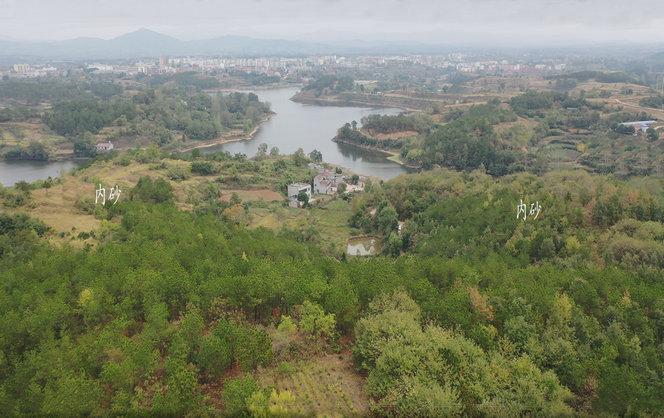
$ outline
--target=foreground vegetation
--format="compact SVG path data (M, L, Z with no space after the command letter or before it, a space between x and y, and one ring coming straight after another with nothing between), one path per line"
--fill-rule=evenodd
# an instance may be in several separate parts
M46 242L50 228L23 215L3 214L0 220L1 335L0 408L17 415L130 413L250 415L352 413L398 416L467 415L502 416L523 413L552 416L576 413L656 414L664 410L664 369L661 319L664 309L661 184L656 181L628 184L586 174L556 173L542 179L527 174L497 180L480 173L434 172L400 177L382 186L374 185L366 197L356 199L353 224L387 237L386 252L403 256L348 260L326 255L315 242L261 228L252 230L213 210L181 211L170 181L143 177L127 189L127 199L105 209L104 218L110 223L96 246L79 250ZM539 200L544 210L537 220L515 220L518 198ZM342 387L364 386L366 395L356 397ZM307 377L314 370L324 370L333 380ZM335 402L322 402L321 390ZM215 162L222 170L232 160ZM399 236L396 222L406 221ZM337 355L339 364L324 359Z
M78 154L92 151L93 140L109 135L128 140L147 139L144 149L107 153L66 176L0 190L0 409L10 415L366 416L477 416L662 415L664 402L664 180L655 177L662 141L646 134L636 137L619 123L649 116L618 109L574 91L582 82L621 83L634 81L627 75L584 72L551 79L548 91L526 91L462 108L389 116L373 116L341 127L337 140L393 151L405 163L428 170L387 181L367 181L365 193L327 197L303 209L285 207L285 190L290 182L311 182L314 172L304 151L287 157L263 144L255 158L225 153L171 152L181 135L198 142L231 130L248 130L270 110L253 95L208 96L201 90L220 86L214 79L188 74L140 80L129 89L108 83L87 82L7 83L0 85L0 98L11 99L0 114L4 124L45 123L44 135L64 135ZM348 93L378 96L342 76L316 78L303 92L317 98ZM342 249L349 236L364 233L381 241L381 255L366 259L347 256ZM101 183L124 190L118 203L94 204L94 189ZM41 156L38 143L12 152ZM476 80L456 79L448 89L460 89ZM391 87L383 80L377 90Z
M212 214L231 223L251 228L265 228L287 234L297 240L319 245L326 254L339 256L343 253L348 237L359 232L349 225L352 207L349 201L341 196L318 196L306 211L288 207L285 203L287 184L294 182L311 182L317 172L308 166L309 158L301 151L289 156L280 155L274 146L268 154L266 144L260 146L258 158L250 159L241 154L233 155L223 152L203 154L197 150L187 153L171 153L154 146L144 150L134 150L122 153L112 152L87 163L60 178L41 181L30 184L22 182L11 188L0 187L0 208L13 213L26 213L41 220L53 230L48 240L68 243L74 246L96 245L98 239L112 223L108 209L95 202L95 191L101 183L107 189L116 185L123 191L120 199L125 199L128 191L143 177L165 180L172 188L177 208Z

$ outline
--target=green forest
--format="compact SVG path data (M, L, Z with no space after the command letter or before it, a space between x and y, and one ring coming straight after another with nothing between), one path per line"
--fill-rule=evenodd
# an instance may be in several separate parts
M124 87L118 83L96 80L92 77L80 79L21 81L14 80L0 81L0 99L8 100L8 105L0 110L0 122L10 123L25 122L43 123L50 132L63 138L65 142L73 144L75 157L94 157L96 142L121 140L131 145L137 146L153 143L159 146L168 146L177 142L211 140L227 133L248 133L272 114L269 104L260 102L254 93L205 93L203 89L217 87L215 83L194 73L182 73L165 79L155 77L137 81L132 85ZM48 148L38 142L14 146L3 153L6 159L28 159L45 160L51 157ZM39 146L39 154L33 150Z
M329 255L288 233L240 227L209 211L177 210L169 181L141 177L123 202L108 207L103 216L117 226L105 229L97 246L78 249L48 243L49 227L22 215L0 214L0 409L12 415L97 415L120 414L264 416L309 415L315 411L298 409L296 395L261 385L257 377L264 368L287 360L350 350L356 374L364 377L370 412L380 416L654 415L664 410L664 246L662 182L651 178L625 181L579 172L555 172L542 177L526 174L494 178L480 171L465 173L437 170L372 185L366 194L353 199L352 225L387 238L383 256L365 259ZM519 200L541 204L539 216L516 219ZM302 340L284 337L296 333Z
M645 111L635 112L628 108L614 109L586 98L584 93L574 95L568 92L528 90L505 101L493 99L486 103L450 110L435 121L432 117L437 116L433 110L392 115L371 115L363 118L359 124L355 121L347 123L338 129L336 139L348 143L398 153L401 161L410 166L426 169L442 167L465 171L483 168L491 175L498 176L525 171L538 174L551 170L582 168L595 173L611 173L623 177L662 174L664 143L659 140L659 132L653 128L640 135L630 126L621 125L625 122L656 119ZM660 97L650 97L641 101L644 106L661 107ZM395 134L388 137L380 137L386 134Z
M7 159L47 160L65 155L87 158L83 164L59 177L0 188L0 410L7 416L170 416L287 417L294 416L465 417L658 416L664 414L664 148L658 124L642 132L623 122L655 119L663 100L626 72L570 71L525 82L523 77L479 77L456 70L404 64L339 71L307 71L298 79L304 85L293 101L408 108L399 114L370 115L342 124L333 140L379 151L408 169L389 181L327 163L325 152L300 148L290 156L263 142L254 157L191 148L246 137L274 112L253 93L227 92L226 88L284 82L283 77L240 70L106 76L81 67L57 78L0 80L0 154ZM297 186L302 207L289 207L288 190L293 183L315 184L320 173L343 181L332 195L310 195ZM123 191L117 201L95 202L93 192L101 185ZM113 140L116 150L97 154L96 143ZM350 250L366 243L368 257Z

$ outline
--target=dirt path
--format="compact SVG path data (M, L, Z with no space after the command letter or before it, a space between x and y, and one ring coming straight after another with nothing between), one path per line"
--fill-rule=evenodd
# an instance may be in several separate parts
M622 100L616 98L616 99L613 100L620 105L632 108L638 109L647 113L651 113L659 118L664 119L664 110L648 107L643 106L622 101Z

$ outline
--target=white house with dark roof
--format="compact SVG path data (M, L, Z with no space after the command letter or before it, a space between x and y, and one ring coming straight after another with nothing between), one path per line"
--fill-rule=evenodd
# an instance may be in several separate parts
M110 151L114 149L114 145L110 142L112 141L106 141L108 142L98 143L96 145L96 151L99 152L106 152Z

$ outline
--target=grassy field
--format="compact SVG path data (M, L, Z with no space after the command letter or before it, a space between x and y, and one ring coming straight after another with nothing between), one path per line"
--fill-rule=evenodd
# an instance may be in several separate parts
M249 212L250 216L250 227L255 228L262 227L274 230L284 227L299 231L305 231L312 226L316 228L320 235L319 239L324 248L334 253L341 252L345 249L346 241L351 235L352 229L348 224L349 219L352 215L352 207L350 203L338 198L333 198L327 196L320 198L327 201L308 210L286 207L280 202L274 202L261 207L252 207Z
M256 378L263 387L273 387L279 391L288 390L296 397L296 411L304 416L331 417L341 417L364 416L368 415L368 399L363 390L362 378L354 371L349 353L331 354L292 363L282 364L271 368L258 371Z
M165 159L157 163L143 163L133 162L126 166L116 164L112 161L106 162L98 162L76 174L81 181L96 184L100 183L111 186L115 184L119 185L123 190L127 190L135 185L141 176L150 176L154 178L162 178L169 181L173 189L178 205L185 209L190 209L191 205L187 203L188 197L197 192L201 185L215 180L216 176L205 176L189 174L190 163L186 161ZM228 201L234 193L238 194L241 200L249 202L263 200L268 202L285 199L281 194L262 185L255 188L235 188L231 187L220 190L220 199ZM177 181L171 180L170 175L175 169L188 174L186 179Z
M257 201L274 202L278 201L279 202L284 201L284 196L278 192L268 189L242 190L244 189L229 189L227 190L222 190L220 198L224 201L230 201L231 197L235 194L244 202L253 202Z
M621 93L630 89L634 95L647 95L650 89L646 86L630 83L604 83L593 80L588 81L577 84L573 91L574 94L580 94L582 90L586 95L593 96L599 95L601 91L610 92L612 96L630 97Z
M6 123L0 123L0 155L8 149L18 146L24 147L32 142L36 142L45 146L49 151L52 158L64 158L73 155L73 145L63 137L50 132L46 125L40 122L8 122Z
M89 167L64 175L59 183L48 189L39 188L31 192L31 198L28 205L10 210L14 212L23 212L40 219L52 228L56 235L67 234L67 240L81 232L97 231L102 223L92 215L83 213L77 206L77 201L94 200L96 187L100 184L108 190L117 184L122 191L120 199L125 199L129 190L136 184L141 176L168 179L168 168L177 167L188 170L189 163L185 161L174 161L165 160L165 169L160 165L133 162L126 166L118 165L111 161L97 162ZM211 180L211 177L192 176L183 181L171 181L178 206L187 210L191 205L187 204L187 197L203 184ZM229 189L222 191L220 199L227 200L236 192L243 201L250 202L260 200L268 201L283 200L282 196L273 190L265 189L249 190Z
M64 175L61 182L49 189L33 189L29 204L10 210L14 212L24 212L40 219L54 230L54 238L69 241L81 232L97 232L102 222L91 214L84 213L80 208L85 201L94 202L96 188L100 184L108 190L116 184L123 191L119 200L127 199L129 190L137 183L141 176L166 179L173 188L176 204L182 210L192 210L196 205L196 200L214 185L219 201L229 202L235 194L248 208L248 223L251 228L263 227L274 230L285 228L297 232L306 240L319 243L326 251L335 254L340 253L345 249L346 241L352 234L352 229L347 225L353 210L350 203L332 196L317 196L317 202L311 208L305 209L290 208L285 205L285 196L265 180L269 177L267 172L254 184L243 181L248 186L243 186L233 183L219 183L218 179L228 178L224 172L235 170L221 163L221 173L209 176L192 175L189 161L164 159L154 163L144 163L133 161L125 165L116 160L98 161L90 166ZM186 173L183 180L170 180L174 172ZM254 175L255 173L240 173L240 177Z
M86 233L99 231L102 222L93 215L82 213L75 205L78 200L84 197L94 198L95 192L95 185L83 183L78 178L68 175L62 179L61 183L47 189L39 189L32 191L31 196L32 200L28 208L17 208L15 212L25 212L34 217L39 219L52 228L55 233L52 239L56 241L65 241L77 246L86 242L91 243L91 239L76 240L77 235L82 232Z
M40 188L32 191L28 205L12 209L13 212L22 212L39 219L52 228L54 233L51 238L55 241L66 242L76 245L84 243L94 243L93 239L76 240L79 233L99 232L102 222L93 215L85 213L76 205L85 200L94 201L96 186L100 183L108 190L116 184L124 191L120 198L126 198L126 193L137 181L141 174L152 174L147 164L135 164L125 167L116 166L109 163L96 163L90 167L73 173L65 174L57 184L48 189Z

